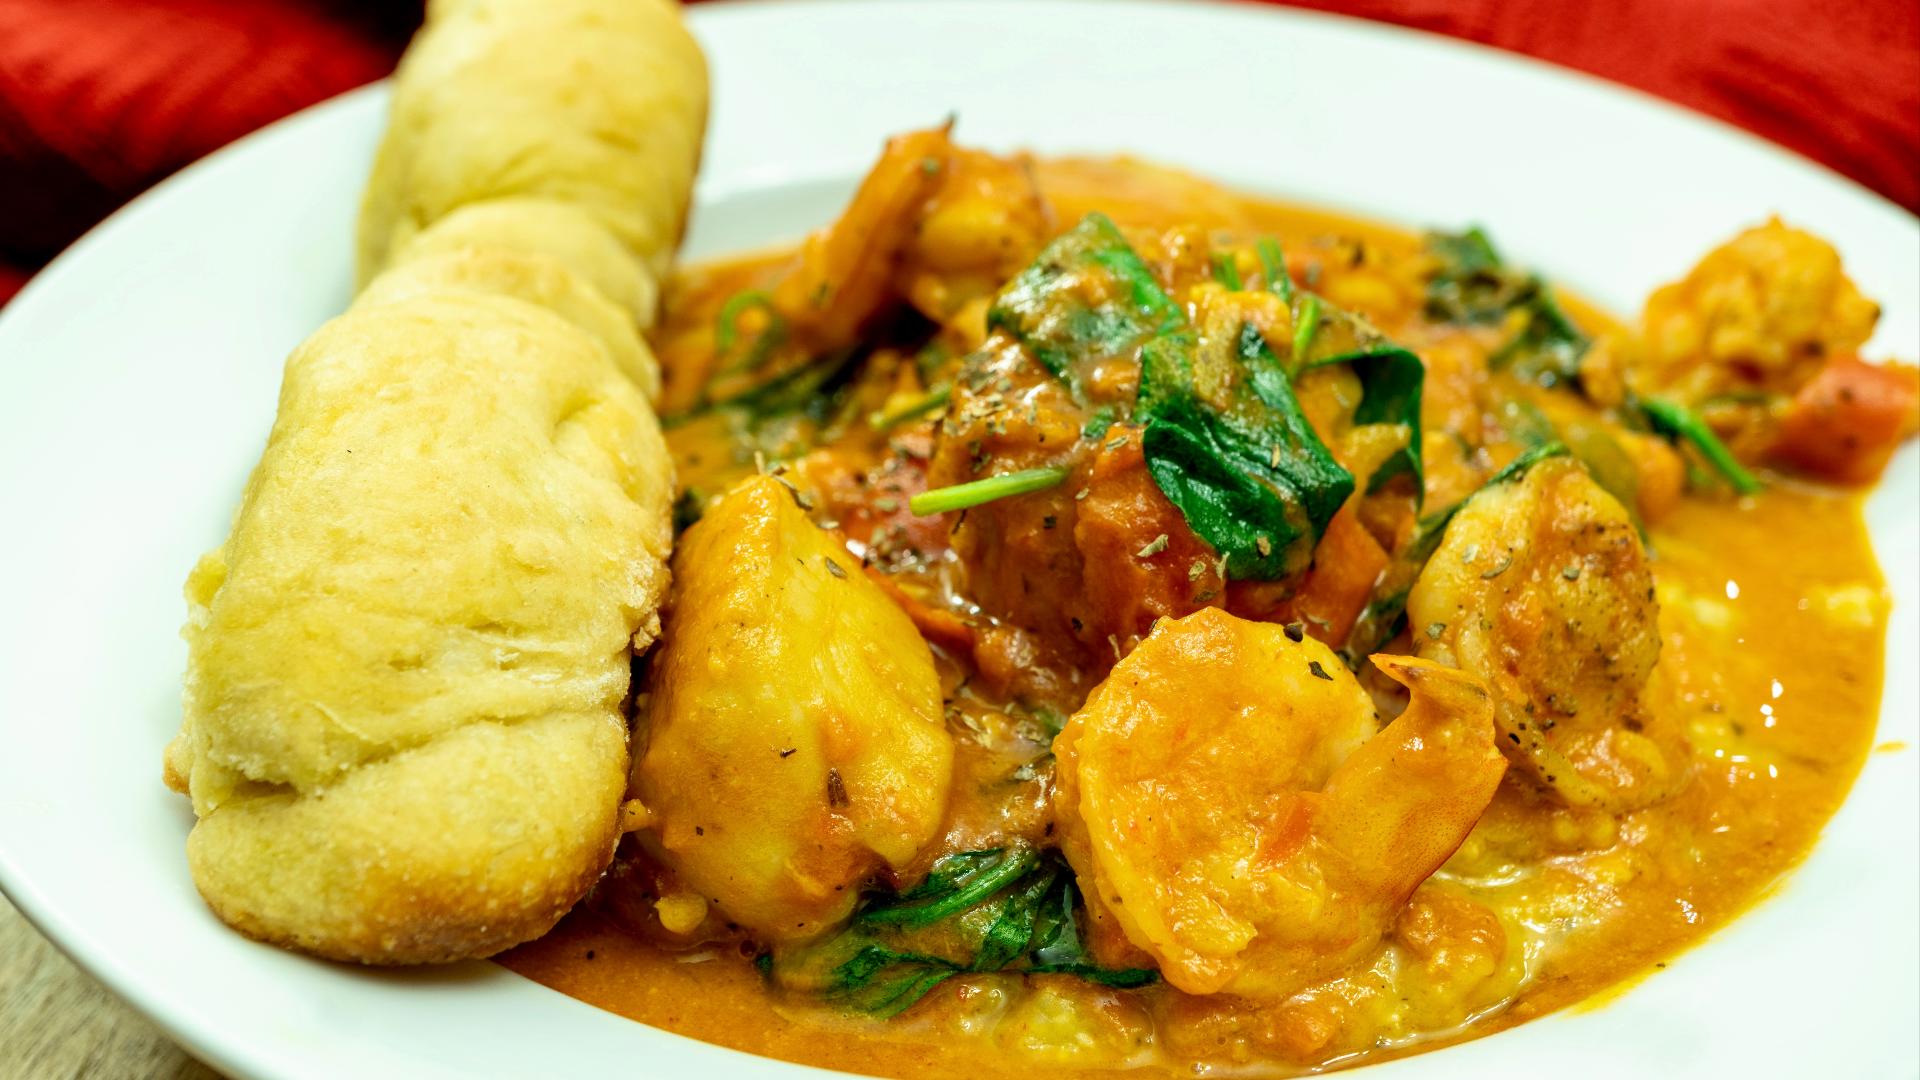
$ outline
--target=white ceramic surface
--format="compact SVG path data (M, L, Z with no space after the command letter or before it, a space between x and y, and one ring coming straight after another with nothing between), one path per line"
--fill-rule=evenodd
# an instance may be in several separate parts
M798 1076L806 1071L691 1042L592 1009L484 963L394 975L351 970L258 946L222 929L195 896L180 850L191 814L159 781L160 749L176 724L184 573L219 538L272 417L282 357L348 299L350 226L384 105L376 88L315 108L190 169L113 218L42 274L0 317L0 882L15 903L79 962L211 1063L238 1076ZM689 255L706 255L791 237L829 217L886 135L958 112L962 140L998 148L1141 153L1257 190L1412 223L1485 222L1516 257L1623 311L1729 233L1778 209L1838 243L1862 287L1887 305L1877 351L1920 356L1920 231L1914 218L1801 159L1653 100L1521 59L1369 24L1249 7L1021 0L869 4L795 0L702 7L691 18L713 60L715 110ZM1920 753L1877 754L1809 861L1757 910L1616 1001L1377 1069L1390 1076L1920 1075ZM1920 459L1907 449L1870 506L1876 543L1897 599L1881 738L1919 744Z

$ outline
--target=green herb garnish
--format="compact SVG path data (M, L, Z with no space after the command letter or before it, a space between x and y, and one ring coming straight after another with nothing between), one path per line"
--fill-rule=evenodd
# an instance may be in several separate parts
M1066 469L1050 467L1025 470L922 492L910 498L909 508L913 514L925 516L972 507L1004 498L1054 487L1065 480L1068 474Z
M1233 252L1217 252L1212 255L1212 267L1213 277L1231 291L1242 291L1243 285Z
M1320 297L1309 293L1299 306L1292 343L1291 354L1297 367L1308 354L1319 328L1322 311Z
M1279 295L1283 301L1291 304L1294 297L1293 283L1286 266L1283 250L1277 239L1266 237L1257 242L1256 249L1269 290Z
M940 387L918 398L891 409L876 410L868 415L868 425L875 430L887 430L911 420L917 419L944 407L950 399L951 387Z
M1680 439L1692 444L1701 455L1725 480L1732 489L1743 496L1758 493L1763 486L1737 459L1706 423L1696 413L1682 405L1665 399L1649 398L1638 402L1655 430L1668 437Z
M737 360L721 365L717 375L728 375L759 369L786 338L786 326L768 293L757 290L745 290L730 297L721 307L717 317L714 341L715 355L724 358L732 354L739 334L739 319L748 312L755 310L764 311L767 320L766 325Z
M836 395L851 379L864 353L853 349L844 349L817 358L725 397L704 400L685 411L661 417L662 426L672 428L698 417L720 410L735 409L756 423L800 414L816 421L823 421L840 405Z

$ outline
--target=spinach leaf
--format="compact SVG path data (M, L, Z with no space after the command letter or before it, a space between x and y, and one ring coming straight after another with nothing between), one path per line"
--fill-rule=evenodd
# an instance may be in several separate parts
M1110 219L1093 212L1053 242L999 294L987 315L987 329L1012 335L1044 367L1080 396L1082 365L1149 347L1174 352L1191 348L1192 335L1183 312L1165 292ZM1118 298L1104 303L1091 302L1098 297Z
M1593 342L1570 321L1555 299L1549 286L1541 283L1531 303L1526 309L1526 318L1519 332L1490 357L1490 364L1496 370L1506 367L1522 378L1549 387L1572 383L1578 376L1581 362Z
M1499 325L1515 319L1519 326L1490 358L1494 369L1509 368L1522 377L1549 387L1574 380L1592 341L1575 326L1560 306L1551 287L1541 276L1506 264L1483 229L1476 226L1458 234L1428 233L1425 249L1436 265L1427 282L1426 311L1431 318L1463 325Z
M973 906L1034 869L1039 858L1031 849L1018 847L964 852L948 857L937 864L922 883L889 899L873 903L860 913L858 921L870 924L894 924L909 928L925 927Z
M1224 558L1229 579L1279 580L1303 571L1328 521L1354 489L1354 478L1337 463L1306 420L1290 383L1296 373L1323 364L1350 364L1363 384L1354 422L1404 426L1409 441L1366 480L1369 492L1404 474L1411 476L1417 497L1424 484L1419 415L1425 368L1416 356L1387 340L1366 321L1306 292L1292 290L1277 243L1259 247L1264 272L1292 309L1295 334L1285 362L1276 357L1255 327L1243 324L1230 341L1204 341L1110 220L1093 213L1053 243L1000 294L989 313L988 326L1019 341L1036 360L1080 396L1080 374L1090 362L1117 356L1137 355L1141 371L1133 419L1144 428L1142 444L1150 474L1192 529Z
M1077 885L1071 874L1062 874L1037 911L1032 939L1031 964L1024 970L1036 974L1053 973L1070 974L1110 987L1128 989L1151 984L1157 980L1156 973L1148 969L1106 969L1095 964L1088 955L1079 929L1076 910L1080 903Z
M1157 981L1157 973L1146 969L1107 970L1092 962L1085 952L1075 911L1081 903L1072 873L1057 853L1040 854L1025 847L964 852L942 859L922 884L895 896L872 899L840 933L823 941L768 953L757 962L773 982L854 1010L884 1017L904 1011L949 978L971 973L1068 974L1118 988L1136 988Z
M1366 481L1366 493L1377 492L1396 476L1410 475L1416 502L1424 497L1424 470L1421 415L1425 365L1417 356L1388 339L1362 317L1338 308L1310 294L1301 294L1294 303L1296 331L1292 368L1296 374L1319 367L1344 364L1350 366L1362 384L1362 398L1352 418L1355 425L1390 424L1405 426L1408 438L1407 444L1384 461Z
M1419 358L1401 347L1389 345L1343 358L1361 380L1362 399L1354 411L1354 424L1396 424L1406 426L1408 443L1380 464L1369 479L1365 490L1370 494L1378 491L1398 475L1411 475L1416 506L1424 501L1424 471L1421 414L1425 367Z
M1431 318L1449 323L1473 325L1498 324L1504 320L1508 311L1526 301L1534 285L1531 277L1510 272L1486 232L1477 225L1458 233L1430 232L1425 238L1426 253L1436 264L1426 283L1426 314Z
M1203 401L1193 383L1191 364L1182 371L1149 368L1144 358L1139 413L1144 425L1142 446L1152 479L1184 516L1189 526L1225 558L1228 578L1274 580L1305 570L1321 533L1353 489L1353 477L1338 464L1310 426L1293 392L1290 378L1255 326L1242 325L1235 350L1242 377L1229 382L1222 401Z
M942 982L961 971L961 967L940 957L897 951L878 944L866 944L833 971L834 986L823 995L844 1006L880 1017L891 1017L910 1007ZM771 966L776 979L779 964L776 960Z
M712 413L734 411L751 425L798 416L817 423L823 422L836 412L866 353L860 350L846 349L823 355L724 397L704 398L688 409L661 417L662 426L670 429Z
M1341 652L1348 665L1357 670L1370 656L1394 637L1404 623L1406 603L1415 581L1441 543L1449 523L1479 492L1513 481L1543 459L1568 455L1567 447L1557 442L1544 442L1531 446L1494 474L1477 491L1449 507L1420 519L1406 548L1382 572L1370 600L1356 621Z

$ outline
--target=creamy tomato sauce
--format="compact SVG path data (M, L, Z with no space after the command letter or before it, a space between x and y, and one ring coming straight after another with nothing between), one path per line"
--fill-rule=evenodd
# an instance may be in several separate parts
M1068 975L973 974L947 980L902 1015L880 1020L773 987L754 962L763 950L740 934L665 935L615 878L549 935L499 958L509 969L603 1009L693 1038L801 1063L885 1076L1025 1077L1041 1066L1058 1075L1289 1075L1430 1049L1540 1016L1648 972L1755 903L1806 853L1860 771L1876 728L1887 602L1856 496L1776 477L1756 496L1664 491L1643 465L1637 481L1659 607L1660 660L1645 694L1651 722L1684 734L1692 775L1676 796L1622 814L1568 806L1512 771L1463 845L1415 894L1370 959L1277 1003L1185 994L1166 984L1115 990ZM950 521L912 518L900 504L926 481L918 475L877 491L889 454L927 457L929 432L911 425L844 437L823 456L809 420L750 434L720 417L694 417L669 432L684 487L705 498L773 459L805 457L795 481L822 494L814 515L880 563L889 541L924 554L888 563L889 581L935 649L958 755L944 835L925 859L1013 838L1049 844L1046 742L1025 719L1037 697L1070 714L1100 673L1069 671L1043 683L980 679L964 573L944 546ZM1097 208L1129 227L1272 233L1312 260L1327 298L1364 313L1428 362L1428 504L1447 505L1474 488L1467 455L1447 456L1448 408L1465 417L1484 407L1482 383L1453 394L1446 382L1493 346L1487 333L1434 324L1395 290L1400 267L1418 257L1419 239L1380 225L1235 196L1208 185L1126 162L1038 163L1040 182L1063 224ZM718 367L711 325L728 297L775 284L788 256L779 254L686 271L671 291L661 342L668 415L696 403ZM1594 334L1613 327L1600 312L1569 302L1574 318ZM1542 398L1557 423L1585 407ZM1821 551L1820 559L1781 559L1781 551ZM858 497L834 495L858 472ZM884 390L858 407L885 410Z

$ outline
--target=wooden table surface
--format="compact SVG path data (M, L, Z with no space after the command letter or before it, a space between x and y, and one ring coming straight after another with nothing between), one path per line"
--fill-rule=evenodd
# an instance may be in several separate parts
M75 966L32 927L4 898L0 898L0 1079L17 1080L117 1080L122 1077L163 1080L219 1080L218 1075L182 1051L159 1030Z

